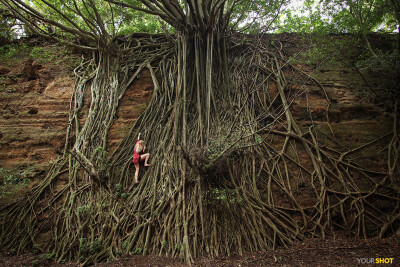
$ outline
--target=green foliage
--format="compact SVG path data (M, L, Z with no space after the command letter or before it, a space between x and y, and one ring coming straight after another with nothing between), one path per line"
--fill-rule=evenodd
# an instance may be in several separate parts
M89 253L92 254L93 254L101 248L101 243L99 239L100 238L95 238L93 242L90 243L90 248Z
M333 59L338 59L329 53L333 52L333 54L334 55L336 51L333 51L332 51L333 47L328 45L325 43L318 43L318 45L314 45L307 51L302 53L302 58L304 59L303 63L305 63L309 65L318 65L325 61L330 57Z
M122 184L118 183L116 185L115 183L114 191L117 197L119 197L123 199L124 200L125 200L132 194L129 192L124 192Z
M356 66L362 71L368 73L372 73L378 76L379 74L382 77L371 85L375 87L375 92L383 99L390 99L394 97L400 97L400 91L396 86L395 81L397 76L400 69L400 54L396 51L390 51L388 52L382 52L378 53L376 57L371 56L356 62ZM362 90L357 92L359 96L364 97L369 97L373 94L370 91Z
M132 10L128 11L125 9L115 7L119 10L124 10L120 14L123 19L121 22L119 30L117 35L126 35L138 32L159 33L163 32L160 21L152 15L137 11ZM166 27L171 31L172 31L170 27Z
M85 35L90 42L90 46L96 46L96 40L93 36L112 36L124 35L136 32L160 33L164 31L160 19L156 16L140 11L108 3L107 1L99 0L90 1L86 0L80 1L60 1L56 0L45 2L36 0L28 3L52 23L44 22L46 21L37 17L37 21L30 17L31 23L39 27L42 31L65 40L72 40L78 31L80 35ZM284 6L288 4L291 0L228 0L226 3L226 11L231 10L229 23L231 28L244 30L244 32L253 33L265 30L270 26ZM134 0L122 0L121 2L134 6L143 7L142 1ZM175 31L171 25L164 24L164 28L171 32ZM61 27L50 26L53 24L64 25ZM181 1L181 6L184 11L184 1ZM27 34L31 30L26 29Z
M395 15L390 0L373 0L369 1L359 0L305 0L303 5L288 9L281 13L279 20L276 24L276 32L294 32L326 34L333 33L342 33L365 34L371 32L378 31L393 32L396 26Z
M16 38L16 35L14 26L15 26L17 22L12 13L9 11L7 9L1 2L0 4L0 45L7 43Z
M1 47L0 48L0 57L1 61L6 61L13 57L14 57L17 52L17 50L13 47L9 45L5 45Z
M21 64L28 57L42 64L47 64L51 63L56 64L63 64L66 70L72 71L76 66L78 66L81 60L79 56L71 53L73 52L67 47L59 45L52 46L36 47L30 47L23 43L16 43L14 44L8 44L0 47L0 61L4 64L10 65ZM3 89L5 88L5 84L0 80L0 88ZM15 92L12 89L8 92Z
M400 58L399 54L395 48L395 39L393 35L373 35L370 37L371 41L371 47L375 54L372 54L370 50L365 44L363 40L354 35L332 34L334 35L320 35L314 34L305 41L312 44L309 48L295 58L290 59L291 63L295 63L307 64L316 68L323 65L338 65L348 69L352 69L364 77L375 77L375 79L365 83L363 87L357 87L353 92L359 97L365 99L374 99L383 103L387 100L398 95L396 88L396 80L397 74L400 68Z
M31 51L30 53L30 57L37 60L37 59L41 60L43 59L47 61L48 61L51 56L50 50L43 47L34 47Z
M332 32L332 28L329 22L329 17L326 16L321 9L314 9L312 3L309 1L305 1L304 5L300 7L296 7L295 9L289 9L285 10L279 15L279 19L277 21L274 25L274 31L278 33L286 32L309 33L325 33Z
M33 250L35 254L37 254L41 252L41 248L39 244L34 244L33 246Z
M205 149L205 154L207 159L209 160L213 160L217 158L217 157L221 155L221 153L227 150L233 150L237 149L240 145L238 141L242 135L238 132L233 132L230 136L215 134L213 138L210 138L210 139ZM233 153L231 156L234 157Z
M115 185L116 192L117 191L121 191L122 189L122 185L119 183Z
M91 205L84 205L77 208L79 216L83 218L87 217L91 213L92 209L91 210Z
M88 243L86 238L80 238L79 241L79 260L84 260L84 259L87 254L89 247Z
M360 69L368 71L373 71L383 73L392 77L394 77L396 73L395 74L396 70L400 69L400 53L399 55L397 51L391 51L387 52L383 52L378 54L377 57L369 57L365 59L361 60L357 62L357 65Z
M122 199L125 200L130 196L130 193L122 193L121 196Z
M142 248L138 247L139 248L135 248L135 249L132 253L135 255L141 255L142 253Z
M227 2L229 7L234 3L233 10L229 24L231 28L237 29L243 31L247 33L253 33L253 34L269 30L271 26L275 20L277 16L281 11L291 0L245 0L235 1L231 0Z
M3 63L9 64L11 62L20 63L22 58L26 57L29 53L30 49L26 44L15 44L9 45L11 44L7 44L0 47L0 61Z
M51 259L52 258L52 254L50 253L43 253L45 254L41 254L40 257L40 258L45 259Z
M212 188L208 190L207 190L205 194L205 205L210 206L219 206L224 205L235 204L239 203L243 201L243 199L237 196L235 189L217 188Z
M29 57L38 62L43 64L50 63L61 64L65 64L67 69L70 70L74 69L80 62L80 58L76 55L73 55L71 50L64 46L51 46L39 47L39 46L31 48L30 52Z
M88 255L92 255L94 254L101 249L101 242L99 238L95 238L92 242L88 242L88 240L87 239L82 237L82 238L79 239L79 245L78 256L80 261L83 261Z
M121 196L122 188L122 184L118 183L115 185L114 191L115 189L115 193L118 197Z
M262 137L260 135L256 135L254 136L257 144L261 144L263 141L262 142Z
M325 64L331 64L336 65L341 64L347 67L351 67L357 61L366 59L370 56L370 52L365 47L360 39L356 38L352 35L332 34L325 35L313 34L313 35L304 35L304 46L309 48L302 50L304 51L294 57L290 58L290 62L293 64L306 64L315 67Z
M53 61L61 54L61 50L54 50L50 49L47 47L33 47L31 51L30 56L32 59L36 60L41 63L48 63Z
M336 26L337 29L342 32L359 33L367 33L379 29L385 30L382 26L384 26L383 23L388 22L388 15L392 12L390 0L372 0L368 1L360 0L319 0L318 6L322 8L325 14L327 14L332 17L332 21ZM386 30L393 31L393 25Z
M101 172L105 171L109 165L107 161L107 152L103 147L99 146L95 149L94 154L95 161Z
M34 170L30 168L24 169L21 170L17 169L12 170L4 168L0 168L0 197L3 197L7 195L11 194L12 191L28 186L30 182L30 177L31 179L34 175Z
M110 4L102 0L98 0L90 1L85 0L76 2L70 1L50 1L49 3L61 13L55 12L53 8L41 1L33 1L34 7L38 10L46 17L52 20L60 23L67 27L74 29L78 28L84 31L89 32L95 35L101 35L99 29L104 28L109 36L114 36L128 34L135 32L144 32L157 33L162 31L161 25L156 17L142 12L119 6ZM73 33L45 24L41 24L42 30L53 33L65 39L73 39ZM141 6L141 2L134 0L129 0L128 3L137 6ZM99 13L99 18L95 15Z
M36 260L32 261L32 267L38 267L39 265L39 260Z
M122 248L124 252L128 247L129 243L130 242L126 241L122 244Z

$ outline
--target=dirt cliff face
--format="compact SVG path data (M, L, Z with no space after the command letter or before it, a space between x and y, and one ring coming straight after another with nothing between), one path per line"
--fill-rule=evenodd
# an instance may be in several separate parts
M4 64L0 66L0 167L10 168L29 166L39 170L45 170L63 152L65 139L66 129L68 123L70 102L74 87L75 80L71 71L66 71L62 64L41 64L28 58L22 64L12 65ZM121 100L121 104L117 113L117 117L109 133L109 148L111 151L126 133L146 106L152 94L153 86L149 72L144 70L138 79L129 87ZM87 109L89 104L85 103Z
M382 136L388 133L392 130L393 118L392 114L383 107L361 98L357 94L358 91L370 90L360 76L353 70L336 65L330 64L321 67L317 69L313 69L307 66L298 66L305 72L318 80L321 86L307 86L309 94L300 95L292 104L292 111L296 119L305 127L311 124L310 116L321 130L328 134L333 132L337 140L349 148L355 148ZM332 99L329 104L325 96L324 90ZM369 77L371 80L375 77Z
M72 72L66 70L62 64L42 64L30 59L24 59L23 63L14 65L4 64L0 65L0 167L8 168L30 166L40 170L46 169L63 151L65 138L65 132L68 121L70 101L74 87L74 78ZM291 104L292 113L305 130L311 125L310 114L313 121L321 131L319 138L328 145L338 148L338 143L351 149L372 141L391 131L393 119L390 113L386 112L383 108L360 99L355 92L362 90L368 90L366 84L354 70L346 69L339 65L327 64L316 68L312 68L303 64L297 64L296 67L317 79L332 99L329 105L324 92L320 87L304 84L288 84L299 92L304 88L304 93L300 93ZM121 100L115 121L109 132L108 150L112 151L126 134L140 114L145 108L152 95L153 85L149 72L144 70L128 89ZM358 153L359 157L374 157L379 147L379 143L377 146L362 150ZM281 42L289 49L299 49L291 39ZM376 164L379 169L380 162L378 158L370 159L363 161L367 164ZM336 140L330 139L333 131ZM86 111L89 104L86 101ZM81 124L84 118L83 114Z
M60 66L49 64L45 66L37 63L31 60L26 60L21 66L14 66L2 67L2 78L4 82L3 87L0 93L0 132L1 140L0 161L2 166L10 168L17 166L34 165L39 168L43 168L56 158L61 151L63 145L64 133L68 120L69 101L73 90L74 80L71 76L64 72Z

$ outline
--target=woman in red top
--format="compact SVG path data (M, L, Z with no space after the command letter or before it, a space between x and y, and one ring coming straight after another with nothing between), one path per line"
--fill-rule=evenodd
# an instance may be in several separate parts
M137 141L134 148L133 158L132 162L133 162L136 169L135 174L135 183L139 183L138 179L139 169L139 162L144 160L144 166L151 166L147 163L149 158L149 153L144 153L146 146L145 142L142 140L140 140L140 133L139 133Z

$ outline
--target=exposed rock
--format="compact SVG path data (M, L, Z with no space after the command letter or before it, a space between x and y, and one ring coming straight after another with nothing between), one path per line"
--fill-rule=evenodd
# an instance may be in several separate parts
M37 69L33 66L33 62L35 62L31 59L28 59L24 64L22 69L21 76L27 81L35 80L39 78L37 71Z
M26 61L23 68L31 74L30 78L35 78L30 81L28 76L12 83L6 84L6 88L0 92L0 167L12 168L18 166L33 165L40 170L45 170L62 152L64 148L65 137L69 114L69 106L74 87L75 79L63 70L61 65L48 64L40 65L32 61ZM150 74L147 70L141 73L140 79L133 82L122 98L114 124L110 130L108 149L112 150L124 136L146 106L151 97L153 86ZM82 124L89 108L90 86L86 93L86 98L80 119ZM21 66L9 67L8 77L21 77ZM15 92L7 92L11 88L15 88Z
M9 73L10 71L10 69L5 67L0 67L0 75L4 75Z
M38 112L38 110L34 108L31 109L27 112L30 114L37 114Z

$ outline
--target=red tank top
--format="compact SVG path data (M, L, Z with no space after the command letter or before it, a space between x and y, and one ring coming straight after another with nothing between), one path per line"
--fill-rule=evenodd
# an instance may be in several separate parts
M136 151L136 147L139 141L138 139L134 147L133 159L132 161L133 163L137 163L140 161L140 157L142 153L143 155L143 152L137 153Z

